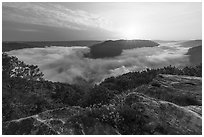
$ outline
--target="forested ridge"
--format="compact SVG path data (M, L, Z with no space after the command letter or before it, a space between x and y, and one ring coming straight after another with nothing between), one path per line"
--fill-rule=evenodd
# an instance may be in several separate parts
M105 58L119 56L124 51L122 50L128 49L132 49L144 47L154 47L159 45L159 44L153 41L147 40L118 40L112 41L114 40L107 40L109 41L100 42L102 43L94 44L94 45L90 47L90 53L89 53L85 55L86 57L95 58Z

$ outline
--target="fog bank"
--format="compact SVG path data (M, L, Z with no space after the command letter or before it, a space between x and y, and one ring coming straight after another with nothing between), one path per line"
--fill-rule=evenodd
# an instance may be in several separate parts
M40 69L44 74L44 78L48 80L55 81L78 84L81 82L97 83L107 77L120 75L132 71L137 71L142 70L146 68L157 68L170 65L177 66L186 66L189 62L188 56L183 54L187 53L188 48L181 47L172 43L161 44L159 47L147 47L128 50L123 50L122 55L112 58L94 59L86 58L82 55L89 52L89 47L57 47L37 48L33 48L16 50L8 52L9 55L12 55L17 57L21 60L28 64L33 64L38 65Z

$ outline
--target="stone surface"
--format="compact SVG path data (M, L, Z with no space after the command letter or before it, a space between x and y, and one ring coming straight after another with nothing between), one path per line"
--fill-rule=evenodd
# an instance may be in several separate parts
M120 108L124 108L123 115L130 116L136 121L129 121L129 127L127 127L128 123L126 120L121 126L126 126L122 129L131 129L134 133L145 134L151 134L155 135L159 134L170 135L202 135L202 79L197 77L170 75L160 75L149 84L144 85L128 92L120 94L121 98L118 98L118 103L107 104L108 108L113 108L109 111L119 112L121 116ZM39 134L43 135L44 134L48 135L52 134L69 135L113 135L122 134L121 127L111 125L107 122L102 122L97 116L90 115L89 111L95 111L91 108L71 107L65 107L52 110L49 110L39 114L15 120L9 121L3 123L3 134L18 135ZM99 116L103 116L103 111L97 112ZM137 129L133 130L135 126Z
M202 106L187 106L186 108L200 115L201 117L202 115Z
M192 134L202 134L202 119L201 115L198 114L191 110L166 101L161 101L147 96L140 93L131 93L126 97L126 102L133 108L137 109L139 108L142 112L143 117L145 117L145 121L143 129L145 129L150 134L172 134L170 135L179 134L183 135Z
M83 109L78 107L68 107L66 108L56 109L54 110L46 111L37 115L32 116L11 121L3 123L3 134L16 135L27 135L31 134L42 135L52 135L56 134L61 135L92 135L98 135L96 134L104 135L115 134L119 134L117 130L110 126L106 124L102 123L100 123L97 119L87 116Z
M202 78L198 77L187 76L169 75L160 74L159 76L154 79L153 80L150 84L141 86L142 87L137 88L135 92L139 92L154 98L171 102L181 106L187 106L192 105L201 106L202 104Z

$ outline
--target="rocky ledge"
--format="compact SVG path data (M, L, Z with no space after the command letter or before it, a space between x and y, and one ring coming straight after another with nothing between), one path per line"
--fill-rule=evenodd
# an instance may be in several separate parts
M189 105L198 106L202 106L202 78L200 77L187 76L169 75L159 74L150 84L146 85L143 85L137 88L134 92L139 92L151 97L161 100L162 100L174 103L181 106L191 106Z
M101 134L99 135L128 134L151 134L155 135L160 134L169 135L167 134L176 135L178 134L183 135L202 135L202 88L202 79L197 77L166 75L160 75L149 84L142 86L128 92L117 95L110 104L98 107L99 109L94 109L94 107L80 108L82 107L67 107L51 110L49 110L39 114L15 120L9 121L3 123L3 134L17 135L38 134L43 134L78 135L82 134L93 135ZM107 110L109 114L105 114ZM100 109L101 108L107 108L105 109Z
M3 124L3 134L18 135L71 135L80 135L84 134L86 135L95 134L102 135L115 134L119 134L117 130L110 126L106 124L100 123L99 120L93 118L86 115L86 113L85 109L78 107L65 107L67 108L62 108L54 110L50 110L33 116L28 117L10 121Z

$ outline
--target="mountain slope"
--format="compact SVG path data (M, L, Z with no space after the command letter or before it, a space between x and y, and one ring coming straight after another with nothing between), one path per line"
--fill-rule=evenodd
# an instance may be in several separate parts
M180 45L184 47L196 47L202 45L202 40L189 40L191 41L187 41L178 43Z
M93 45L102 42L100 41L43 41L29 42L25 41L24 43L24 41L20 42L16 41L18 42L2 42L2 51L5 52L13 50L21 49L26 48L44 48L48 46L61 46L65 47L78 46L85 46L89 47Z
M202 45L194 47L193 47L189 49L186 55L189 55L189 60L192 65L197 65L201 63L202 63Z

